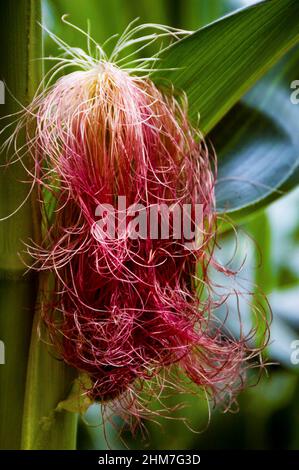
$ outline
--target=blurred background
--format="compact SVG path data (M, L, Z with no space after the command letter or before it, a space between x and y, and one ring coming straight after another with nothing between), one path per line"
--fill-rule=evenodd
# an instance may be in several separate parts
M206 402L202 396L172 397L172 404L181 399L186 402L186 410L177 413L177 417L188 416L190 428L180 420L162 420L157 423L148 423L146 435L137 431L133 438L124 434L125 441L130 448L175 449L228 449L232 448L247 449L299 449L299 364L291 363L292 342L299 339L299 189L295 189L252 217L239 222L238 259L247 259L241 275L257 284L268 296L273 314L270 345L267 352L270 362L274 363L261 376L256 386L247 388L238 398L239 409L224 413L216 408L212 410L210 424ZM155 22L190 30L195 30L214 20L237 9L257 2L246 0L75 0L43 0L43 16L46 27L73 46L86 48L86 41L83 35L63 23L60 16L69 13L69 21L86 31L89 18L91 36L101 44L114 33L121 33L130 22L139 16L141 22ZM80 425L78 439L78 449L105 449L108 445L114 449L122 449L125 445L113 428L108 425L105 438L103 428L98 425L100 417L99 406L93 405ZM57 55L57 46L45 31L44 38L46 56ZM233 243L233 235L228 232L223 235L221 257L230 252ZM255 383L258 378L258 371L252 370L249 383ZM243 314L248 319L252 318L251 308L247 304Z

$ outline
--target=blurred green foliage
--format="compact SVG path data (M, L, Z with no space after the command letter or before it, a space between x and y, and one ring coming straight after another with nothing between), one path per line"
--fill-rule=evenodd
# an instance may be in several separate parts
M299 449L299 404L297 397L299 390L299 365L292 365L290 359L292 341L299 338L299 250L298 246L299 232L299 191L296 190L241 226L256 242L251 244L248 271L251 278L269 297L273 313L272 336L268 351L270 362L280 361L280 365L272 365L259 379L258 372L251 372L250 383L259 383L254 387L250 387L241 393L238 401L239 411L235 413L222 413L219 409L212 410L210 424L206 402L202 396L172 398L186 402L186 409L182 415L190 418L190 425L196 432L192 431L180 420L161 420L159 424L147 424L148 434L143 438L139 432L132 439L129 434L123 436L130 448L187 449L191 448L208 449L254 448L259 449ZM85 30L90 18L90 31L95 40L101 43L116 32L121 33L131 20L140 17L141 21L161 23L192 30L202 26L237 8L254 3L253 1L238 0L77 0L44 0L43 7L45 22L48 28L73 46L85 48L86 40L80 33L62 23L60 17L68 12L70 21ZM110 424L106 426L106 437L102 427L97 425L100 420L99 407L93 406L81 422L78 435L78 448L104 449L109 445L113 448L123 448L124 444ZM45 32L44 36L46 55L57 55L57 47ZM225 234L221 243L224 247L229 243L230 235ZM249 254L243 246L242 256ZM248 318L252 314L249 307ZM256 103L260 97L255 96Z

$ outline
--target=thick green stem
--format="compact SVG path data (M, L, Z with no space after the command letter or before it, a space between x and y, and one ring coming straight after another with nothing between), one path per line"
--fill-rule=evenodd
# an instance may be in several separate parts
M23 280L14 280L2 279L0 283L0 336L5 346L5 364L0 366L0 449L20 449L21 429L24 397L28 352L30 339L32 316L35 294L34 287L29 279Z
M20 447L22 417L28 354L36 290L36 280L32 274L25 275L26 268L19 255L24 249L23 242L34 236L33 196L26 199L31 186L20 182L29 179L21 163L16 163L5 168L1 167L0 178L0 218L4 218L15 211L25 199L26 201L13 216L0 222L0 338L4 343L5 351L5 364L0 366L0 449L16 449ZM7 85L5 103L0 105L1 118L20 110L17 100L25 105L32 99L33 92L41 77L41 62L31 60L35 57L41 57L41 34L36 23L40 18L40 5L38 1L28 0L12 0L1 3L0 29L1 58L0 79ZM1 134L1 143L8 137L9 131ZM23 259L26 264L29 260L27 255L23 253ZM1 155L1 164L5 163L6 155ZM28 157L24 156L23 163L28 166ZM8 121L1 121L1 127Z
M33 325L28 368L22 435L22 449L47 450L59 449L60 450L71 450L76 448L77 420L77 414L62 410L58 410L58 406L68 395L71 390L71 386L74 376L74 372L61 361L57 360L45 342L41 341L38 333L40 326L43 331L43 326L40 322L40 311L37 309Z
M77 415L55 410L59 402L65 399L71 385L73 372L50 354L46 345L39 340L37 325L41 314L36 310L34 323L33 316L37 294L38 279L31 273L25 275L26 269L25 264L30 264L30 259L27 254L22 254L23 261L18 255L24 251L24 242L31 238L39 239L40 225L34 192L26 199L31 186L22 182L29 179L23 166L20 162L1 169L0 180L0 218L4 218L20 206L19 210L12 217L0 222L0 340L4 342L5 354L5 365L0 364L0 449L72 449L75 445ZM18 102L25 106L30 102L42 78L42 30L37 22L41 22L41 6L39 0L11 0L2 4L0 21L1 59L0 79L6 83L11 95L7 91L5 104L0 106L1 117L13 114L20 109ZM30 167L29 157L25 155L22 160L26 167ZM9 136L9 130L1 135L1 143ZM25 142L25 135L18 141L21 147ZM2 155L1 164L6 160Z

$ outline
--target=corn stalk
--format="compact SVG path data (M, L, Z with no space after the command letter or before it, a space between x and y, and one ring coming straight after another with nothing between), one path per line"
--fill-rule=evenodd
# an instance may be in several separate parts
M65 398L71 386L72 372L50 353L47 346L39 339L37 326L40 318L39 310L35 309L39 280L32 272L26 273L26 264L30 264L30 257L24 253L20 256L24 249L23 241L39 238L40 226L34 191L28 198L31 184L23 184L29 178L22 164L19 162L1 169L0 180L0 219L12 214L19 208L14 215L0 222L0 340L4 342L5 354L5 364L0 366L0 449L71 449L75 447L76 431L76 415L63 411L55 411L59 402ZM2 51L0 77L7 85L5 104L0 106L1 116L12 114L20 109L18 102L25 106L30 102L42 77L42 32L38 23L41 21L41 6L38 0L11 0L1 5L0 32ZM29 155L23 157L24 166L30 166ZM2 143L9 134L8 130L1 137ZM19 145L25 144L25 135L20 140ZM1 155L1 164L5 161L6 155Z

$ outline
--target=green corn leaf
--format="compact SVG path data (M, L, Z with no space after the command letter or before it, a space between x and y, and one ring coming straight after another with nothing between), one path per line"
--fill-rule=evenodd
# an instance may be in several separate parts
M290 180L298 164L299 106L294 106L290 100L290 83L297 78L298 68L298 54L292 53L277 66L264 78L254 85L288 49L299 41L299 27L297 19L299 15L299 3L292 0L273 0L263 2L223 18L199 30L189 37L170 47L165 51L160 65L162 68L173 67L177 69L162 74L176 86L184 90L189 97L190 115L194 120L200 112L200 128L205 133L214 128L209 136L216 148L219 164L216 190L217 212L234 212L236 220L253 213L284 193L285 187L290 189L299 182L295 176ZM241 105L235 105L248 89L253 86L252 90L246 97ZM154 75L159 82L159 74Z
M210 135L211 139L215 146L219 161L218 182L216 188L216 195L218 212L230 212L236 221L251 215L295 187L299 182L298 168L299 156L299 104L293 104L290 98L293 91L289 86L299 75L299 48L288 54L247 94L241 104L235 106L226 116Z
M204 134L211 130L229 110L270 68L281 57L299 40L299 28L298 24L299 4L296 0L267 0L251 7L240 10L217 21L201 29L166 49L159 62L159 66L162 70L153 74L153 78L158 81L167 78L175 87L180 88L187 93L190 105L190 117L195 120L200 112L200 127ZM175 69L166 71L165 69Z

